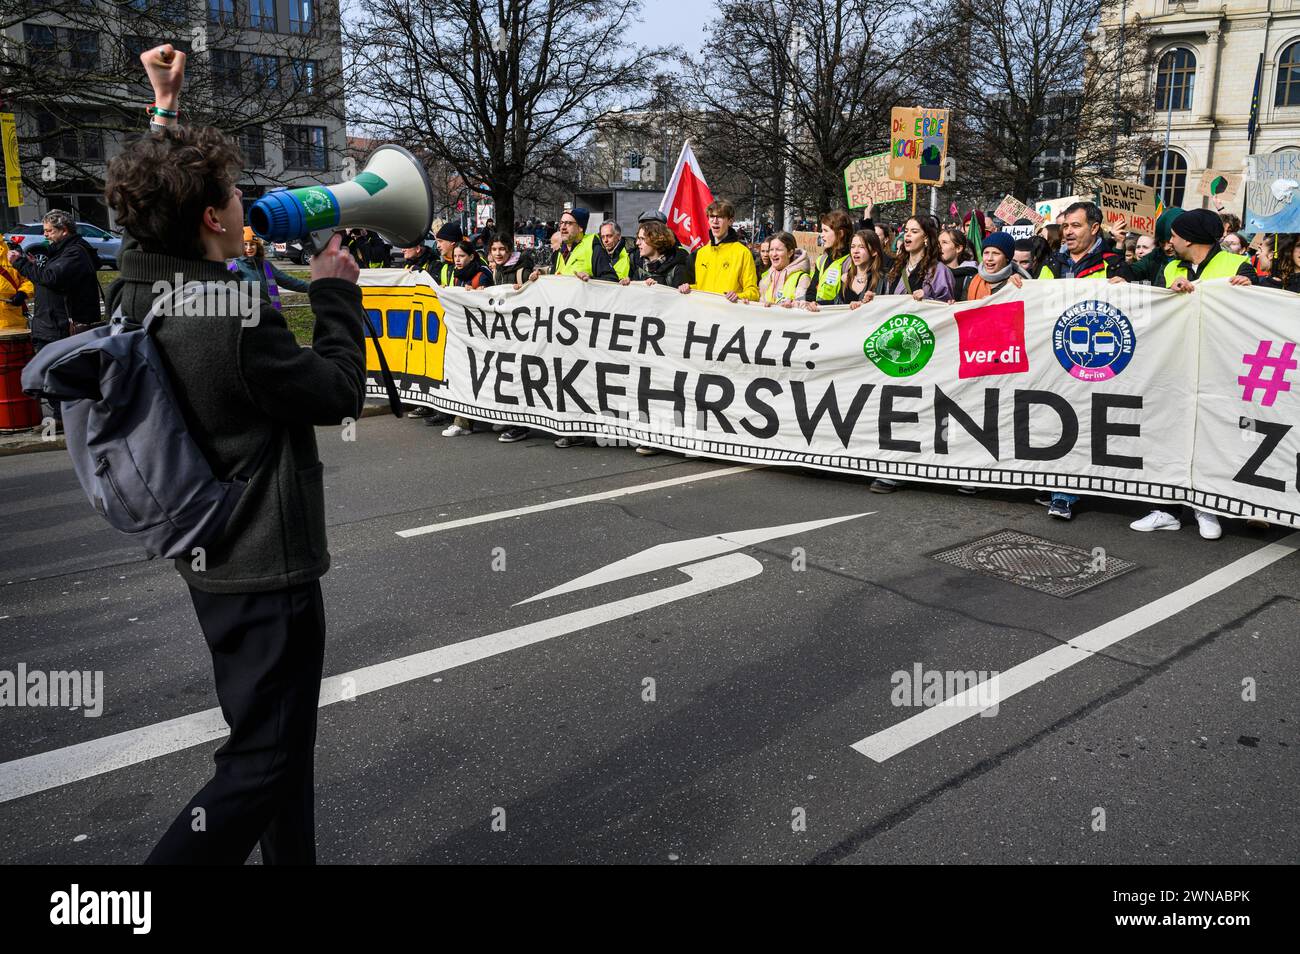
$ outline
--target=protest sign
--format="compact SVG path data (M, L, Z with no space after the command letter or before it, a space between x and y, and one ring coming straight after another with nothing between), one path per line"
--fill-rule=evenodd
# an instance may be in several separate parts
M1214 169L1207 169L1202 175L1198 189L1198 194L1214 199L1218 206L1225 208L1237 199L1242 179L1241 173Z
M515 233L514 236L515 249L531 249L535 247L536 243L536 238L534 234Z
M890 178L888 169L890 153L884 152L856 159L844 170L844 176L848 209L864 208L873 201L876 206L907 199L907 184Z
M1008 233L1017 239L1023 239L1032 238L1037 230L1034 225L1007 225L1002 227L1001 231Z
M421 272L363 270L363 300L406 402L478 419L685 450L725 459L939 483L1043 489L1154 502L1165 510L1181 504L1300 528L1295 461L1300 448L1299 410L1287 367L1259 356L1290 352L1275 331L1293 324L1295 297L1280 291L1206 280L1191 296L1149 286L1073 280L1031 281L983 300L952 305L883 294L857 309L824 305L819 313L753 307L702 292L683 297L673 289L545 277L518 290L439 288ZM373 344L367 340L368 394L383 395Z
M1247 156L1245 215L1244 229L1249 232L1288 233L1300 232L1300 151L1288 150L1282 152Z
M899 181L933 185L943 184L948 132L948 109L893 107L891 114L891 145L888 168L889 177Z
M798 247L807 253L810 259L815 262L821 251L819 231L795 231L791 233L795 239Z
M1043 218L1045 222L1055 222L1056 218L1067 208L1074 203L1084 201L1091 201L1087 196L1073 195L1054 199L1039 200L1035 205L1035 209Z
M1026 219L1035 227L1043 225L1044 216L1034 209L1010 195L1006 195L995 211L994 216L1008 225L1014 225L1019 219Z
M1100 202L1104 225L1108 229L1113 223L1121 221L1127 231L1154 236L1156 215L1155 188L1150 186L1120 180L1102 179L1101 183Z

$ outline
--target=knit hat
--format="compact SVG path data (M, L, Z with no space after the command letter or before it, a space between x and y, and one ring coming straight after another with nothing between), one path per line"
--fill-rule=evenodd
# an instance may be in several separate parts
M461 228L459 224L454 222L447 222L440 227L437 232L435 237L437 240L446 241L457 243L464 240L464 236Z
M246 243L256 241L256 236L251 226L245 226L243 229L243 241Z
M1223 224L1218 214L1208 209L1194 209L1185 211L1174 219L1171 226L1172 231L1192 244L1211 245L1217 244L1224 234Z
M1179 207L1169 207L1157 219L1155 230L1155 237L1157 242L1162 245L1169 242L1171 235L1172 224L1184 211Z
M590 214L587 209L580 207L574 207L567 212L574 218L579 227L585 231L589 222Z
M984 249L995 248L1002 252L1008 261L1014 260L1015 240L1010 233L999 231L994 231L984 238L983 245Z

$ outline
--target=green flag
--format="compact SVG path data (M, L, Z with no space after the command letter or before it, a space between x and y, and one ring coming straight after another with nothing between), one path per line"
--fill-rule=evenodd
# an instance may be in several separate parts
M968 220L967 235L975 257L977 261L982 258L983 237L979 222L974 210L972 210Z

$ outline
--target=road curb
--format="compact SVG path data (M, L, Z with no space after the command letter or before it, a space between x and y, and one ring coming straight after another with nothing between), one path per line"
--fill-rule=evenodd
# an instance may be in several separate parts
M15 434L11 435L0 435L0 457L66 449L66 443L64 438L61 434L55 440L45 440L37 436L32 436L28 434Z
M24 432L13 434L0 434L0 457L60 450L66 450L66 440L61 434L54 440L46 440ZM366 403L359 417L364 418L391 415L391 410L387 403Z

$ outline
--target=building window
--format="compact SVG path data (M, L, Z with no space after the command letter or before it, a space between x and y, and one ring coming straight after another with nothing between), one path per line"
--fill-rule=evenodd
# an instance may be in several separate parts
M311 95L317 92L318 63L312 60L292 59L290 63L293 76L293 88L295 92Z
M27 62L30 67L59 67L59 55L56 34L54 28L44 25L29 24L24 24L24 39L27 50Z
M309 33L314 27L314 10L315 0L290 0L289 9L289 18L290 32L297 33Z
M1184 48L1176 48L1168 51L1160 58L1157 70L1156 89L1156 108L1161 111L1185 111L1191 109L1196 65L1195 55L1189 50Z
M254 29L275 32L278 28L275 0L249 0L249 12L250 26Z
M278 90L280 86L280 66L278 56L256 54L249 57L249 69L252 83L254 87L253 92L269 92Z
M79 111L64 119L46 110L37 114L37 134L43 151L57 158L70 160L98 162L104 159L103 130L94 126L99 120L93 111Z
M326 128L318 126L286 126L285 131L284 160L286 168L321 170L327 169L326 143Z
M1181 207L1186 186L1188 167L1186 159L1180 154L1171 150L1153 154L1143 165L1143 182L1157 190L1157 196L1163 203L1165 207Z
M236 92L240 89L241 75L241 58L239 51L214 49L211 52L211 71L214 91L226 93Z
M241 130L239 134L239 143L245 159L246 168L257 169L266 166L264 132L261 126L249 126Z
M1282 53L1279 60L1275 102L1275 106L1300 106L1300 40L1288 46Z
M87 30L69 30L68 34L72 69L78 70L96 70L100 67L99 46L99 37L96 32Z
M218 24L235 25L236 21L235 0L207 0L207 17L209 22Z

